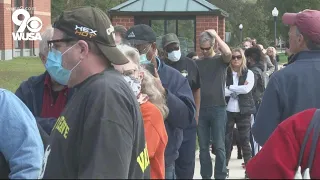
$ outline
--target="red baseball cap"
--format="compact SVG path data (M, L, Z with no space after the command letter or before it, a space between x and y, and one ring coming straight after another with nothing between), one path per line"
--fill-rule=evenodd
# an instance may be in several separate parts
M319 43L320 45L320 11L316 10L304 10L304 11L297 13L285 13L282 18L283 23L287 25L295 25L303 35L307 36L312 41L315 43Z

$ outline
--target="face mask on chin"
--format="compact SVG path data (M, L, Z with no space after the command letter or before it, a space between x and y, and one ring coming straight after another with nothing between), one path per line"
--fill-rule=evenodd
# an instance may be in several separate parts
M181 56L181 53L180 48L179 50L170 52L169 54L168 52L168 59L172 61L172 62L176 62L180 60Z
M50 51L49 52L47 58L46 64L45 65L46 69L52 78L60 84L63 85L67 85L70 79L71 74L74 69L81 63L81 60L79 60L77 64L70 70L66 69L62 66L62 59L63 55L75 46L76 44L69 48L63 53L62 53L59 51L54 49Z

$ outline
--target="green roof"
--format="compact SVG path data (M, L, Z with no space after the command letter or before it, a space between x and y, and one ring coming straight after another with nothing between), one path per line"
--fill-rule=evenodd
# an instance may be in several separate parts
M205 0L129 0L109 10L110 15L119 14L132 14L130 15L139 14L192 14L196 15L197 14L213 14L228 17L228 13Z

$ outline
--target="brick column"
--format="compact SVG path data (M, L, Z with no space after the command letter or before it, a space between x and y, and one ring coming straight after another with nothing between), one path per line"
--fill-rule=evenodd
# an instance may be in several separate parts
M13 43L12 39L12 35L11 35L13 31L12 27L11 16L11 0L0 0L0 60L3 60L12 59L12 43Z
M219 17L218 30L219 31L218 34L219 35L221 39L225 40L225 17Z
M218 18L217 16L196 16L196 51L199 56L202 56L200 49L199 40L200 34L204 31L208 29L215 29L219 34L218 23L219 23Z
M132 16L115 16L111 17L111 19L113 26L119 25L123 25L124 26L128 29L132 26L134 25L134 17Z

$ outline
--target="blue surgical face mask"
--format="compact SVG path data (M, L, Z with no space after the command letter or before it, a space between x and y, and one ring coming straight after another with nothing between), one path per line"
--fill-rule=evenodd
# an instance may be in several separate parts
M148 50L145 54L141 54L140 57L140 63L141 65L150 64L151 62L151 61L147 59L147 54L151 48L151 45L150 47L149 45Z
M69 48L63 53L62 53L59 51L54 49L50 51L49 51L46 63L45 65L46 69L52 78L60 84L63 85L67 85L69 81L72 71L80 64L81 60L70 70L66 69L62 66L62 56L68 51L76 45L74 45Z

